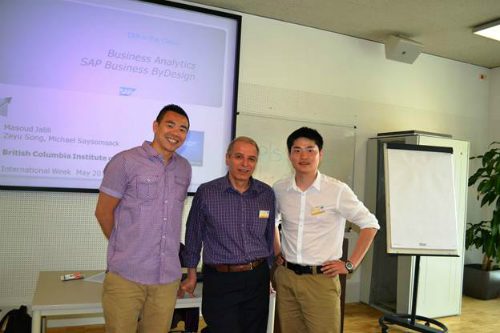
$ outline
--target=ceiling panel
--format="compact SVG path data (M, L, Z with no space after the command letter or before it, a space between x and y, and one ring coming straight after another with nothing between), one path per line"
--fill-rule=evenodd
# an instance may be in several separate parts
M423 52L429 54L489 68L500 67L500 42L471 34L473 27L500 17L500 0L195 0L187 2L197 3L220 8L298 24L383 43L390 34L404 35L423 44Z

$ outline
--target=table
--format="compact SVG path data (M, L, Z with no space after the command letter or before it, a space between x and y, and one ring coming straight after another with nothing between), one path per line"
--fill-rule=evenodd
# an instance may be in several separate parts
M61 281L60 276L65 274L74 273L71 271L40 271L37 284L32 303L32 333L40 333L42 329L46 329L44 324L42 328L42 318L60 315L91 314L100 314L103 312L101 302L102 284L83 280ZM182 299L177 299L175 308L201 308L202 283L198 283L194 292L195 297L186 296ZM273 332L274 322L275 298L275 294L271 294L270 299L270 305L267 332ZM103 272L101 271L80 271L87 277Z
M42 318L50 316L82 314L100 314L103 312L101 303L102 287L101 283L90 282L83 280L60 281L60 275L72 273L75 271L40 271L38 281L32 303L32 333L40 333L42 328ZM198 283L195 292L196 297L191 297L187 296L182 299L178 299L175 308L201 308L202 283ZM87 278L103 271L81 271Z

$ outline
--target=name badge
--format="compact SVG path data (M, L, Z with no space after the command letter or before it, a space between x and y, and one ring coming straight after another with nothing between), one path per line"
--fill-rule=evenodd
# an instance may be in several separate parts
M324 206L316 206L311 209L311 215L316 216L314 215L319 215L325 213L325 209Z
M259 213L259 217L260 219L264 219L269 218L269 210L260 210Z

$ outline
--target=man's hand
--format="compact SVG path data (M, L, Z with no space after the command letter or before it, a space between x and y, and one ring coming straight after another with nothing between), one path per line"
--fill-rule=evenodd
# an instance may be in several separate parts
M194 291L196 287L197 281L196 272L196 268L188 268L188 276L181 283L178 290L177 295L178 298L183 298L186 292L191 296L189 297L194 297Z
M322 273L328 276L329 277L334 277L340 274L347 274L349 273L346 268L345 266L345 262L341 260L330 260L332 261L327 261L323 264L321 269Z
M278 253L280 254L276 255L275 259L275 263L280 266L284 264L285 260L282 254L283 253Z

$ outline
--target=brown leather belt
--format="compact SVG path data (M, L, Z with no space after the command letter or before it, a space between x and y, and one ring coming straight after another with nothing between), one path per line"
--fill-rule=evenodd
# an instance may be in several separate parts
M248 263L240 264L206 264L207 266L212 268L216 270L218 272L241 272L248 271L252 270L257 267L265 261L265 259L258 259L256 260Z

